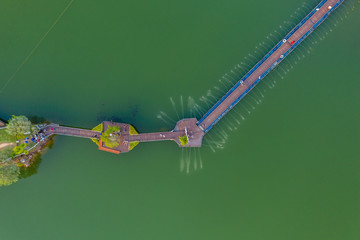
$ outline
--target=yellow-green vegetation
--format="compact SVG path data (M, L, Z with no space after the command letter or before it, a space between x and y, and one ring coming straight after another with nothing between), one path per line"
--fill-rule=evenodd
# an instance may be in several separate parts
M92 129L92 131L96 131L101 132L103 131L103 123L102 123L98 125ZM95 138L91 138L92 141L99 146L99 139Z
M12 160L0 164L0 187L3 186L7 186L18 181L19 177L20 170L18 166L15 164L14 164Z
M5 143L15 142L15 140L16 140L14 136L9 135L6 130L6 128L4 129L0 129L0 143L2 143L7 142Z
M95 138L91 138L91 139L95 144L99 146L99 139Z
M25 153L23 154L28 154L28 152L25 148L27 145L25 143L21 143L20 145L14 147L13 151L11 155L12 157L16 157L15 156Z
M136 129L131 125L130 126L130 135L137 135L138 133Z
M9 135L14 137L18 140L22 140L23 139L27 136L31 135L32 133L36 133L37 130L36 127L32 126L31 122L29 121L27 117L23 116L17 116L13 115L8 124L7 123L6 131Z
M134 142L130 142L129 145L129 151L130 151L139 144L139 141L132 141Z
M0 152L0 187L3 186L7 186L18 181L20 172L20 169L14 162L10 157L12 151L11 148L5 148L7 149L2 149Z
M113 148L118 146L120 141L119 140L119 133L120 129L118 126L114 126L112 127L108 127L104 133L102 134L101 139L104 143L106 147Z
M129 151L130 151L134 148L139 144L139 141L132 141L134 142L130 142L129 145ZM129 132L130 130L130 135L137 135L138 133L136 129L131 125L130 124L130 128Z
M14 144L12 145L8 145L8 147L3 147L0 151L0 187L3 186L7 186L18 181L20 172L19 168L14 162L12 159L13 151L13 147L11 147L15 144L16 140L16 136L12 135L10 135L6 128L2 128L4 129L0 129L0 143L7 144Z
M12 116L7 125L6 128L0 129L0 143L7 144L8 147L3 147L0 151L0 186L5 186L9 185L18 181L20 172L20 168L17 164L13 159L16 156L22 154L26 154L30 153L26 150L35 144L31 142L27 144L22 142L27 137L31 137L32 134L36 134L38 130L25 116ZM21 143L13 148L12 146L16 144L17 140Z
M188 139L187 135L185 135L181 137L179 135L179 140L182 146L186 146L188 143Z
M102 123L98 125L92 129L92 131L96 131L101 132L103 131L103 123Z

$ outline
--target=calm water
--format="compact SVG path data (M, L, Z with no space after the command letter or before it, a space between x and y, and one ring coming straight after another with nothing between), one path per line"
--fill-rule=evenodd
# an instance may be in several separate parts
M245 239L301 240L306 239L359 239L360 235L360 160L359 64L360 48L360 12L358 6L353 12L350 8L341 10L291 57L289 62L275 72L259 86L258 90L238 106L237 113L232 113L206 138L217 140L223 128L228 134L224 149L213 152L206 146L199 152L183 152L173 143L157 143L141 144L131 153L118 156L99 151L90 140L57 136L54 147L45 153L36 174L0 191L0 238L5 240L36 239ZM267 1L263 0L249 1L144 1L95 1L75 0L28 60L24 61L69 2L65 0L51 1L3 0L0 4L0 87L4 85L24 60L23 65L0 96L0 117L7 119L13 114L37 115L65 125L91 128L104 119L110 119L132 123L142 132L172 128L172 124L166 124L156 117L162 111L176 120L182 116L180 96L183 96L184 114L188 116L188 95L206 110L206 104L197 100L215 85L225 89L217 80L242 61L251 65L255 59L244 59L250 52L257 58L262 55L253 51L262 41L267 49L274 44L265 37L272 33L274 41L279 39L273 31L289 30L283 21L295 23L315 4L314 0ZM182 169L181 155L190 155L190 170ZM240 114L246 118L237 125L235 118L240 120ZM170 97L174 99L176 112L172 106ZM200 155L204 166L200 170ZM297 61L304 53L306 58ZM268 89L276 81L275 88Z

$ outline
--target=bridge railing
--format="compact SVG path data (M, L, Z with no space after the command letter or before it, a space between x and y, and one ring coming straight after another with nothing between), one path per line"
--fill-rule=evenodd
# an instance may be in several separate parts
M275 65L273 64L251 85L246 89L244 93L243 93L222 113L205 129L204 130L205 133L209 131L221 118L239 102L246 94L250 91L278 64L289 54L313 31L336 9L344 0L339 0L330 10L325 13L323 17L314 24L312 28L303 35L297 42L292 45L290 49L283 54L276 62L275 60ZM318 8L324 5L327 0L323 0L316 8ZM305 19L307 19L305 22L310 18L306 17ZM317 11L316 9L311 12ZM308 16L311 14L311 16L314 15L310 13Z
M217 103L199 120L197 124L200 125L217 107L237 88L255 71L257 70L259 66L265 62L275 51L285 43L286 43L287 39L291 37L307 20L311 18L315 12L317 12L316 8L317 9L323 6L328 0L322 0L307 16L288 33L285 38L281 41L266 54L253 68L234 85Z

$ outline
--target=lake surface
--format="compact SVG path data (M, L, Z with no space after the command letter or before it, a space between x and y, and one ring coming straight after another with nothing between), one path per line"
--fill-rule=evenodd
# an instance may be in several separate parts
M359 102L360 7L352 9L350 4L337 12L278 69L274 72L207 136L202 150L181 150L172 142L142 143L129 154L117 155L99 151L94 143L85 139L57 136L53 148L44 153L37 173L9 187L0 189L0 238L4 240L77 239L261 239L288 240L359 239L360 235L360 124ZM95 1L75 0L58 21L55 20L70 2L66 0L50 1L3 0L0 4L0 87L9 82L0 96L0 117L6 119L13 114L37 115L62 125L91 128L106 119L131 123L141 132L169 130L175 125L157 118L167 119L163 113L174 120L199 114L192 114L190 97L205 111L208 105L198 99L212 89L208 102L221 95L214 87L225 88L218 80L240 63L252 65L262 56L261 49L270 49L282 37L274 31L284 34L292 27L283 21L295 24L317 3L313 0L267 1L263 0L247 1L143 1ZM55 22L55 25L42 41L44 35Z

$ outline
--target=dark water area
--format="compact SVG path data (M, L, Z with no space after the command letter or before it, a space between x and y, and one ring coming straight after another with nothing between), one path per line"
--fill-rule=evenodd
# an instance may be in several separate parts
M360 239L360 217L360 125L359 103L360 9L356 1L345 0L345 4L283 64L267 78L217 126L205 138L204 147L199 150L181 150L172 142L145 143L137 146L131 153L119 155L98 151L96 145L89 140L62 136L56 137L52 148L42 155L40 165L14 185L0 189L0 240L37 239L274 239L279 240ZM313 0L297 1L196 1L73 1L58 22L57 18L70 2L66 0L5 1L0 2L0 88L7 86L0 94L0 118L7 119L14 113L40 117L63 125L90 128L108 119L134 124L140 132L170 130L174 125L162 112L175 121L182 117L201 116L189 107L194 105L191 99L205 112L208 107L206 101L213 101L222 94L212 87L226 88L218 81L239 64L244 71L263 55L261 51L268 50L318 2ZM198 100L211 89L211 93L204 101Z

